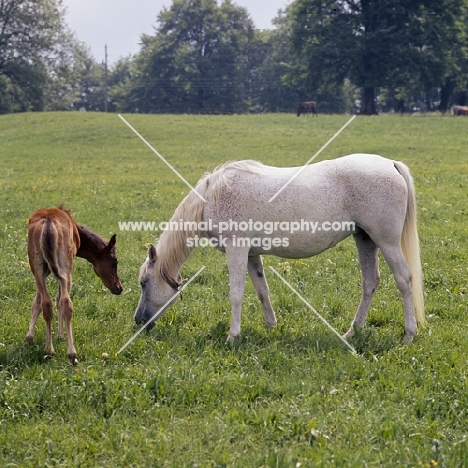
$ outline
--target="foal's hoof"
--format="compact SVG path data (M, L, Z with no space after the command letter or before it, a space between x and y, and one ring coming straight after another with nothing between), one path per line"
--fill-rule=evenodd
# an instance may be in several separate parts
M78 360L76 354L72 354L74 355L68 355L68 359L69 358L72 365L75 366L78 364Z
M26 336L24 343L24 347L27 348L33 340L33 337L29 336Z

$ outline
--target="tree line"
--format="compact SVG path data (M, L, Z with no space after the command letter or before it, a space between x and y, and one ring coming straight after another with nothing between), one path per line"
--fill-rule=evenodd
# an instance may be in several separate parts
M453 104L467 105L468 101L468 0L295 0L277 14L273 30L257 30L247 10L228 0L175 0L157 16L154 35L142 34L140 51L133 56L123 57L111 66L104 83L103 66L93 58L88 47L76 39L66 24L62 0L0 0L0 113L49 110L79 110L102 111L106 108L116 112L164 113L230 113L292 111L304 100L317 100L319 112L358 112L369 115L384 111L438 110L444 112Z

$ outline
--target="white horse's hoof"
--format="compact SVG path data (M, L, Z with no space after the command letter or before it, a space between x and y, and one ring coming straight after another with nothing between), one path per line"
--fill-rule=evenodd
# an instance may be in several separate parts
M402 341L402 345L407 345L412 343L414 336L415 335L411 335L405 334L405 335Z
M236 334L236 335L229 333L226 340L226 344L232 345L234 343L235 339L239 337L240 335L241 334Z

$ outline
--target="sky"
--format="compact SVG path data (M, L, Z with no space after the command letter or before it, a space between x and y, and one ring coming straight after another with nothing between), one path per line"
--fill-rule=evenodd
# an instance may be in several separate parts
M158 14L164 7L168 7L172 4L172 0L99 0L62 0L67 10L66 22L77 38L89 46L95 59L100 62L104 60L104 50L106 44L108 51L108 62L111 66L118 58L138 53L140 36L144 33L152 35ZM232 0L233 4L246 8L258 29L273 29L271 20L276 17L279 10L284 8L290 0Z

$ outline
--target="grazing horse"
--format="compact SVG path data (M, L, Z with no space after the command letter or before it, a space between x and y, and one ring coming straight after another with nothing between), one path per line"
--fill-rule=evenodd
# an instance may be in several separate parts
M468 106L462 106L454 105L452 108L452 114L456 116L463 115L468 115Z
M179 271L196 244L196 236L226 253L230 286L231 320L228 341L240 335L241 304L243 299L246 272L248 272L262 305L267 326L276 326L276 317L270 302L268 288L264 273L261 254L270 254L285 258L302 258L315 255L333 246L352 234L357 245L362 277L362 296L357 312L345 337L354 336L354 325L362 329L379 280L378 253L379 248L391 269L403 298L405 322L404 344L410 343L417 332L415 316L421 325L425 322L421 267L416 219L415 191L412 178L405 164L375 155L355 154L329 161L325 161L299 168L280 168L267 166L255 161L230 162L203 178L178 206L169 224L183 222L188 229L167 230L163 232L156 246L150 245L147 258L140 269L139 278L142 291L134 319L138 323L145 323L160 315L174 301L181 283ZM351 230L330 228L346 221ZM312 219L317 229L313 229L306 223ZM147 324L148 329L155 325L153 321ZM206 203L198 196L202 195Z
M316 102L312 101L309 102L303 102L299 104L297 111L297 116L299 117L302 113L308 115L311 111L317 117Z
M59 287L57 299L58 321L58 338L63 339L63 321L65 321L68 342L67 355L73 365L77 364L77 356L73 341L71 321L73 313L73 306L70 296L72 281L71 275L75 256L84 258L93 265L95 273L99 276L106 287L114 294L121 294L122 286L117 271L117 259L115 250L116 238L115 233L108 242L85 227L76 223L68 211L61 208L41 208L34 212L29 219L28 234L28 251L29 263L36 282L36 294L32 304L32 316L26 339L28 343L33 340L35 324L42 310L46 326L46 342L45 351L49 356L54 354L51 326L53 315L53 308L52 301L47 291L46 280L50 273L57 279Z

